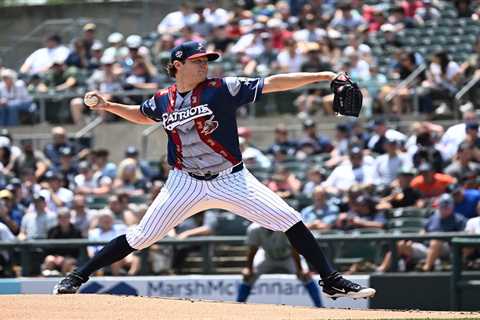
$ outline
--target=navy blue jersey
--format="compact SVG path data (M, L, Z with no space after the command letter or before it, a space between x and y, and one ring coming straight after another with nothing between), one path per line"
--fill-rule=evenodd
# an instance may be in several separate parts
M192 91L189 103L186 108L178 105L177 100L176 84L158 92L151 98L143 102L140 109L144 115L162 124L168 135L168 160L169 164L179 169L198 171L217 172L240 162L242 158L239 147L236 118L236 111L238 107L256 101L261 97L263 88L263 78L249 78L228 77L220 79L208 79L201 83ZM204 153L207 147L210 152L226 160L226 164L218 163L218 158ZM186 132L190 127L196 131L193 137ZM192 161L196 158L208 159L204 161ZM208 171L203 169L208 167Z

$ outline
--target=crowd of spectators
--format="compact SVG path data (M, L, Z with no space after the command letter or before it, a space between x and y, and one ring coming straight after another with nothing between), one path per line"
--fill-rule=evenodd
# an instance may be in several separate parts
M480 154L478 118L476 112L466 111L462 122L446 128L426 121L413 123L410 128L401 128L381 117L367 123L347 120L339 123L333 140L319 133L312 118L305 120L302 135L293 138L286 124L278 124L271 144L265 148L255 147L252 128L239 127L242 155L247 168L262 182L300 212L309 229L321 234L335 232L409 232L478 231L474 224L480 212ZM0 137L0 224L2 240L67 239L76 237L93 240L109 240L138 223L167 179L169 167L164 160L149 162L140 158L138 149L131 145L125 150L124 158L116 163L109 161L109 150L83 148L66 138L66 132L62 127L52 128L52 140L41 150L34 149L29 139L18 145L6 129ZM249 223L230 212L210 210L181 223L169 236L181 239L202 235L243 235ZM420 262L425 263L419 267L426 271L441 266L435 262L438 258L448 258L448 247L445 243L432 241L429 246L421 243L399 242L397 249L409 268ZM45 275L53 275L71 270L81 253L79 249L60 248L34 253L38 263L36 271ZM156 273L183 272L185 258L193 251L198 251L198 246L182 245L173 250L155 246L151 249L149 261ZM141 257L134 254L105 272L136 274L140 271ZM390 253L385 250L384 262L378 261L377 271L387 271L390 266ZM412 216L404 215L398 210L403 208L417 212ZM16 257L3 253L5 264ZM477 252L468 252L473 262L478 257ZM87 253L92 254L99 248L89 247Z
M389 105L382 105L383 98L392 91L391 79L405 79L420 64L431 58L403 50L395 34L406 28L413 28L438 17L443 1L393 1L376 6L366 5L361 1L346 2L318 1L278 1L274 4L266 0L246 1L228 11L218 7L215 0L208 0L204 6L182 3L178 11L168 13L158 26L158 34L147 39L134 34L126 37L116 31L110 35L105 46L96 36L96 26L90 22L83 27L83 33L68 49L57 35L47 36L45 46L30 55L17 73L0 64L0 121L3 126L18 124L20 113L35 111L32 95L39 93L72 92L84 88L99 90L113 100L128 103L139 103L143 97L118 95L123 89L154 90L170 81L160 70L174 45L186 40L206 40L211 49L224 53L223 61L210 67L212 75L265 75L278 72L346 70L365 90L367 122L343 121L338 124L333 139L323 136L310 116L316 112L332 113L332 97L322 89L309 89L298 96L291 105L296 107L303 124L301 137L293 139L286 124L279 124L275 129L274 140L266 149L256 146L249 128L239 128L240 146L246 167L272 190L300 211L307 225L317 232L382 232L388 230L423 232L461 231L478 233L480 154L479 122L475 111L464 111L462 122L447 128L428 121L415 122L408 128L400 128L374 113L395 114L412 111L412 91L418 92L420 111L431 114L435 109L434 99L455 93L462 78L477 71L479 46L471 59L460 65L442 51L434 55L425 74L409 87L400 88ZM125 150L124 158L117 163L110 162L108 149L83 148L68 139L64 127L53 127L51 141L41 150L35 149L32 140L17 141L5 129L0 136L0 240L69 239L79 237L94 240L109 240L138 223L165 182L169 168L164 157L153 165L140 158L138 150L133 146ZM208 211L184 222L168 235L182 239L200 235L223 234L244 234L247 223L231 213ZM407 269L417 267L425 271L438 267L437 258L448 258L449 246L439 240L426 244L399 241L398 249ZM48 276L68 272L85 253L70 247L32 253L32 272ZM184 245L172 250L154 245L148 258L154 273L182 272L186 255L199 248ZM384 37L388 46L395 47L395 62L382 72L367 42L372 35ZM48 107L53 117L67 114L71 121L81 124L87 111L79 97L73 97L66 112L52 100ZM104 272L116 275L127 273L131 275L140 273L141 257L134 253ZM400 208L417 208L423 214L416 217L414 228L391 214ZM8 273L8 266L18 264L18 257L6 252L0 252L0 272ZM376 271L387 271L391 265L390 253L385 250L382 261L377 261ZM477 10L466 11L462 1L458 1L459 13L477 19ZM479 252L466 249L465 256L473 267ZM85 254L92 255L99 248L90 246Z
M230 75L259 76L283 72L335 70L348 71L364 90L365 100L364 114L369 117L374 113L393 113L399 115L414 109L428 115L447 111L453 96L478 68L478 44L470 58L454 61L444 48L435 52L422 52L407 46L399 36L403 32L440 20L442 9L454 10L456 16L478 21L479 6L473 1L455 1L454 5L439 0L355 1L304 1L300 0L280 1L258 0L238 1L225 8L219 7L217 0L206 0L202 2L182 2L176 11L168 13L159 23L157 30L143 36L132 34L127 36L115 31L105 39L98 39L95 23L84 24L82 33L73 39L63 39L57 34L46 36L43 47L29 55L16 73L0 63L0 122L4 125L18 125L22 119L19 115L39 112L33 97L47 93L46 119L50 122L80 124L87 120L85 116L88 112L79 97L86 90L99 90L113 100L129 103L140 103L143 90L147 96L156 89L167 85L172 81L163 70L169 58L169 52L175 45L187 40L205 41L210 49L223 53L223 57L219 62L211 65L211 77ZM298 110L303 118L319 111L332 115L332 97L329 90L310 89L303 92L290 107L291 112ZM403 80L423 62L429 67L414 81L392 93L398 80ZM475 93L479 90L472 90L469 98L474 105L479 105ZM57 97L64 93L69 105ZM387 96L393 99L393 103L384 103ZM418 96L418 104L414 101L413 96ZM133 88L136 93L128 94Z

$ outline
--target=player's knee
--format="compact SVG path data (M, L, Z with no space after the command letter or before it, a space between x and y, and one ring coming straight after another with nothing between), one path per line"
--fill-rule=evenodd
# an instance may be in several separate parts
M156 242L157 241L156 237L154 237L150 234L148 234L142 229L138 227L134 228L127 231L126 238L128 243L133 249L137 250L141 250L150 246Z

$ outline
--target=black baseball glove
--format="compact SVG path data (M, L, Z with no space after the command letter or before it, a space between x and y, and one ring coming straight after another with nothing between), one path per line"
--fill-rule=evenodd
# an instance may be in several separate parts
M358 117L361 110L362 104L362 100L363 96L357 84L353 82L347 73L339 73L331 82L330 86L333 94L334 94L333 107L333 111L338 114L350 116Z

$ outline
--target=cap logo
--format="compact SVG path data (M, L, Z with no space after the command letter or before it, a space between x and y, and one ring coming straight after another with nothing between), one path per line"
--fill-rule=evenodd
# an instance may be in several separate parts
M175 53L175 57L180 58L183 56L183 51L178 51Z
M201 43L199 43L197 49L199 51L204 51L205 49L203 44Z

